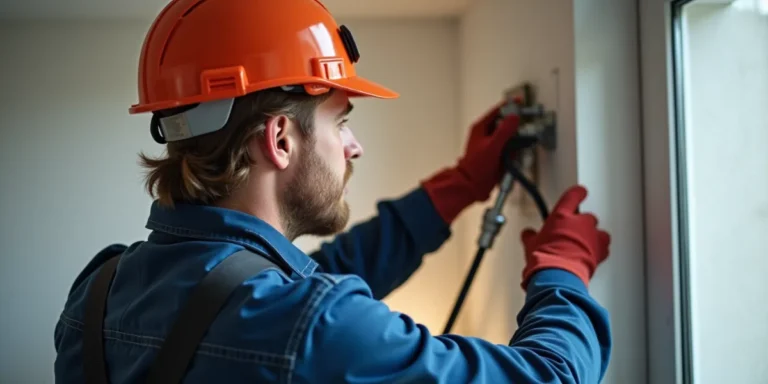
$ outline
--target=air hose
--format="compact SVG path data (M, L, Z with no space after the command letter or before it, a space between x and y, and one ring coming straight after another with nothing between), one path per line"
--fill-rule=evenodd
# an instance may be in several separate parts
M466 277L463 285L444 330L442 334L449 334L457 318L486 251L492 247L494 239L506 221L502 211L506 200L513 188L516 180L533 199L543 220L547 218L549 213L545 202L536 185L525 176L518 166L519 162L515 155L534 147L538 144L540 139L538 135L532 135L518 134L506 143L502 152L502 161L505 172L499 187L499 192L496 198L494 205L485 212L480 236L478 240L478 249L471 267Z

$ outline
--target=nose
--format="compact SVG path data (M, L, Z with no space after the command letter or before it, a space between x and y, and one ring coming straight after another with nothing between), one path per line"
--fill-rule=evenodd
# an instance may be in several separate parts
M363 147L357 140L351 131L347 126L342 129L342 141L344 145L344 149L345 159L349 160L358 158L363 155Z

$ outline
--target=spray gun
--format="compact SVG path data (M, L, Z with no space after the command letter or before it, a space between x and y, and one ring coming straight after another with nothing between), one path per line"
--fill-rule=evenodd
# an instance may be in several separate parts
M500 109L499 115L488 129L491 134L498 123L511 115L519 115L520 125L517 134L506 143L502 152L502 162L505 172L499 186L499 190L493 205L485 211L478 241L478 251L443 332L445 334L450 333L485 253L488 249L492 248L495 239L506 221L502 211L506 201L512 191L516 181L525 189L534 201L543 220L548 217L548 209L535 183L528 179L521 170L535 153L537 147L553 151L556 147L556 116L555 112L545 110L543 106L535 102L532 85L524 84L505 93L505 103Z

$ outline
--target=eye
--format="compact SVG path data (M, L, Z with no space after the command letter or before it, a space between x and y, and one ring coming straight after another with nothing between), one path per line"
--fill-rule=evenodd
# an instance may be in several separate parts
M345 119L341 120L338 126L340 130L341 129L344 128L347 124L349 120L348 118L343 118Z

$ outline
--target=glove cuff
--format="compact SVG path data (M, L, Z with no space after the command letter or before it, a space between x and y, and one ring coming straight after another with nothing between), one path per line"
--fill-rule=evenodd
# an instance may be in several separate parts
M475 191L471 182L458 168L454 167L445 169L435 174L428 179L424 180L421 184L434 205L437 211L447 224L451 224L462 211L472 204L478 201L474 193Z
M523 271L523 276L521 286L523 290L527 290L528 283L535 273L545 269L561 269L574 274L587 286L588 286L594 270L586 261L577 259L534 252L534 254L530 257Z

